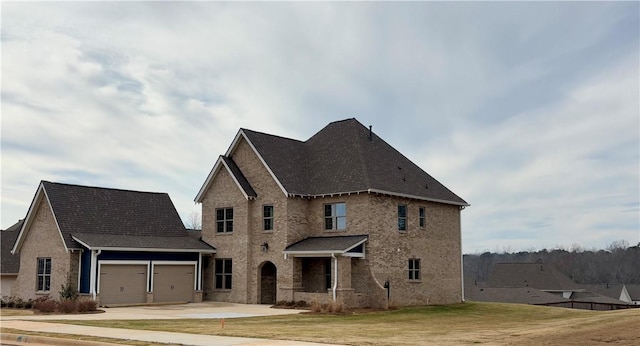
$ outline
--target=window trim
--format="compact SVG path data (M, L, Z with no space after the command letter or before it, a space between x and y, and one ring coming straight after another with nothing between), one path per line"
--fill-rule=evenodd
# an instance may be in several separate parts
M426 226L425 220L426 216L426 208L422 206L420 207L419 208L419 227L423 230Z
M421 262L419 258L409 258L408 263L408 280L414 282L421 281L421 267L420 262Z
M263 205L263 231L266 232L273 232L275 224L274 223L274 213L275 207L271 204L267 204ZM265 213L267 207L268 208L269 206L271 210L271 215L266 217ZM270 223L270 228L267 228L267 221L271 222Z
M323 213L324 227L324 231L342 231L346 230L347 226L347 209L346 202L337 202L335 203L331 203L323 204ZM338 215L338 205L344 205L344 215ZM331 207L330 212L331 215L327 215L327 207ZM340 223L339 220L343 220L343 227L341 228L339 227ZM331 228L327 228L328 222L331 222Z
M406 232L408 230L407 217L408 212L408 208L406 204L398 204L397 217L397 221L398 219L397 225L398 231L402 232ZM404 207L404 216L400 216L400 209Z
M49 292L51 291L51 283L52 261L50 257L37 257L36 280L36 292L40 293ZM41 260L43 264L42 267L42 273L40 264ZM46 284L48 281L48 290ZM48 262L48 267L46 266ZM42 277L42 282L40 281Z
M216 234L222 234L233 233L233 220L234 216L233 207L225 207L221 208L215 208L216 216ZM222 213L223 219L219 219L219 214L220 210ZM231 217L228 216L229 210L231 214ZM222 230L220 230L220 223L222 226ZM229 227L231 229L229 232Z
M214 290L231 290L233 287L233 263L231 258L216 258L214 262ZM229 270L227 273L227 263L229 263ZM217 286L220 281L220 287ZM219 271L219 266L222 271ZM220 266L217 264L220 263Z

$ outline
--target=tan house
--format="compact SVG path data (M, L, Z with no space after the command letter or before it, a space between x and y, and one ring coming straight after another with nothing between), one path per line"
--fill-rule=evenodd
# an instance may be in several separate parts
M278 301L340 301L349 306L385 307L410 305L460 303L463 299L461 253L461 212L468 204L354 118L331 123L307 140L303 141L242 129L238 132L226 153L219 157L195 199L202 207L202 240L215 246L217 253L204 262L203 279L204 299L243 303L274 303Z

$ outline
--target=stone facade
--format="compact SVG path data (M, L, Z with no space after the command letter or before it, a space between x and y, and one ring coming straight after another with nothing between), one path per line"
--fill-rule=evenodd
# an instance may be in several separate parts
M257 194L255 199L247 199L226 169L221 168L205 192L202 201L202 239L218 248L214 258L230 258L233 263L233 285L231 290L215 290L215 279L213 259L204 276L204 299L244 303L261 303L261 267L269 262L275 265L277 272L277 301L304 300L328 301L332 299L336 262L338 267L337 299L350 306L366 306L377 307L458 303L462 301L460 225L460 206L372 193L341 194L330 197L287 197L247 141L242 136L230 155ZM368 240L365 244L365 258L349 257L297 258L284 258L283 251L288 246L310 236L368 235ZM346 230L326 231L324 227L324 204L346 203ZM216 233L216 208L234 208L234 231L230 233ZM263 205L272 205L274 210L274 230L263 231ZM398 231L398 204L406 205L407 211L407 231ZM409 280L409 259L420 260L420 279ZM424 227L419 227L419 208L425 209ZM327 290L327 262L331 265L331 286ZM383 286L388 282L389 291Z
M12 295L25 300L37 298L46 295L58 300L61 287L68 284L77 287L79 252L71 252L67 253L60 233L57 228L51 209L46 199L42 198L38 201L38 205L34 210L36 214L26 238L20 250L20 271L12 287ZM38 258L51 258L51 278L50 291L37 291L37 274Z

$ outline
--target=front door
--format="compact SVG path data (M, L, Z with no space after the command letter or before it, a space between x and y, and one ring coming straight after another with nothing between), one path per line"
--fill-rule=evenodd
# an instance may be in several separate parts
M276 279L277 275L277 271L275 265L271 262L265 262L262 266L260 273L260 304L276 304L276 291L277 283Z

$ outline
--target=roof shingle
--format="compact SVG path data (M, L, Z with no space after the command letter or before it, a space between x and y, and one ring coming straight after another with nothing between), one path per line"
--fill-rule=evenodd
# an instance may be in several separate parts
M370 191L394 194L460 205L469 205L465 201L447 188L355 119L347 119L342 121L332 122L305 142L248 130L241 129L288 193L292 195L312 196L339 193Z

